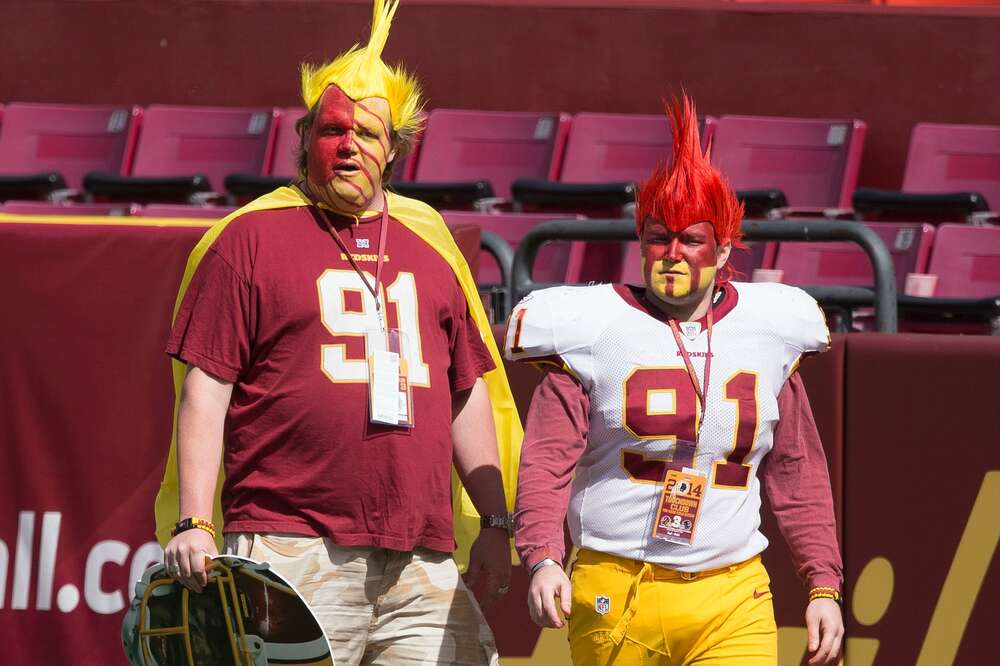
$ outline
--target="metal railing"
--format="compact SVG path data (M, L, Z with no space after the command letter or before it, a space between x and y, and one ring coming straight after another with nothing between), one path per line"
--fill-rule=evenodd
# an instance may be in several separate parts
M823 304L848 308L874 305L877 331L894 334L897 330L897 296L894 271L890 255L882 240L865 225L853 222L803 219L799 220L775 221L743 220L744 241L849 241L860 245L872 264L874 276L874 289L841 286L803 287L806 291ZM531 269L541 245L548 241L636 241L634 221L626 219L614 220L553 220L534 227L520 242L514 255L508 287L509 291L508 299L511 306L530 291L554 285L534 282L531 278Z

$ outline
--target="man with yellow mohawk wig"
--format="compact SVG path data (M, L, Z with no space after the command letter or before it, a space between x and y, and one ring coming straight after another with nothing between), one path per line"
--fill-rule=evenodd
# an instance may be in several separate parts
M797 368L801 357L824 351L830 344L825 320L815 301L801 290L786 285L733 283L727 261L733 245L739 244L742 207L727 182L702 152L694 106L686 97L667 106L673 130L673 161L656 169L639 191L636 212L644 284L553 288L532 293L512 311L506 354L514 360L549 364L528 411L517 498L517 549L531 576L527 601L532 619L541 626L561 627L567 614L571 655L575 666L633 665L774 666L777 662L777 634L767 573L759 557L768 542L759 530L762 483L809 595L806 616L811 664L837 664L843 625L838 602L843 579L826 460ZM578 551L570 579L562 570L564 517Z
M380 58L398 2L375 0L370 40L321 67L302 67L302 94L309 111L298 126L301 138L301 181L258 199L212 227L190 256L167 349L173 359L178 394L177 431L157 505L158 530L168 571L197 592L206 585L205 556L217 554L219 535L227 552L266 561L297 587L325 627L337 664L384 663L490 664L498 661L492 634L451 553L468 560L467 579L484 604L505 593L510 574L509 512L504 487L513 488L521 430L512 398L470 271L438 214L425 205L384 191L391 163L420 129L421 101L416 81L400 69L386 66ZM220 503L216 493L221 458L224 471ZM464 486L453 486L452 465Z

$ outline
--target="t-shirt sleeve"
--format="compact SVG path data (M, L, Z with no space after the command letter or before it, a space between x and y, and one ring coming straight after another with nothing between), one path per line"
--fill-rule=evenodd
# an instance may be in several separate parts
M454 300L452 324L449 336L449 344L451 359L448 375L451 393L468 390L474 385L477 378L494 369L495 365L478 326L473 318L463 291L456 286L457 295Z
M248 363L250 351L251 292L249 285L222 256L210 248L204 255L191 280L175 319L168 341L166 350L169 355L183 362L191 364L224 381L235 382Z

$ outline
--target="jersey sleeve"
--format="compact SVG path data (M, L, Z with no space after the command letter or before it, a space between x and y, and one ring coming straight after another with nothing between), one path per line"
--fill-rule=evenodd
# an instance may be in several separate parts
M195 366L214 376L231 383L236 381L248 362L251 349L251 332L253 328L252 298L249 284L222 255L210 248L205 254L194 274L179 308L169 337L166 351L171 356L181 361Z
M830 336L824 313L815 299L804 291L795 287L784 285L773 285L778 290L776 297L780 308L775 319L779 335L785 342L784 375L786 379L795 372L802 357L824 352L830 347Z
M589 348L599 331L600 325L593 313L594 308L592 303L588 306L589 287L555 287L530 293L514 309L509 320L505 338L504 353L508 360L555 366L575 376L586 385L586 377L590 376L590 361Z

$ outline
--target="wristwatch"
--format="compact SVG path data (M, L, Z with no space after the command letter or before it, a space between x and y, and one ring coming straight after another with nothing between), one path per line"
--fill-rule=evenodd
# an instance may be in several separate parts
M507 532L508 536L513 536L513 522L510 514L505 513L503 514L488 514L481 516L481 528L496 528L503 529Z

